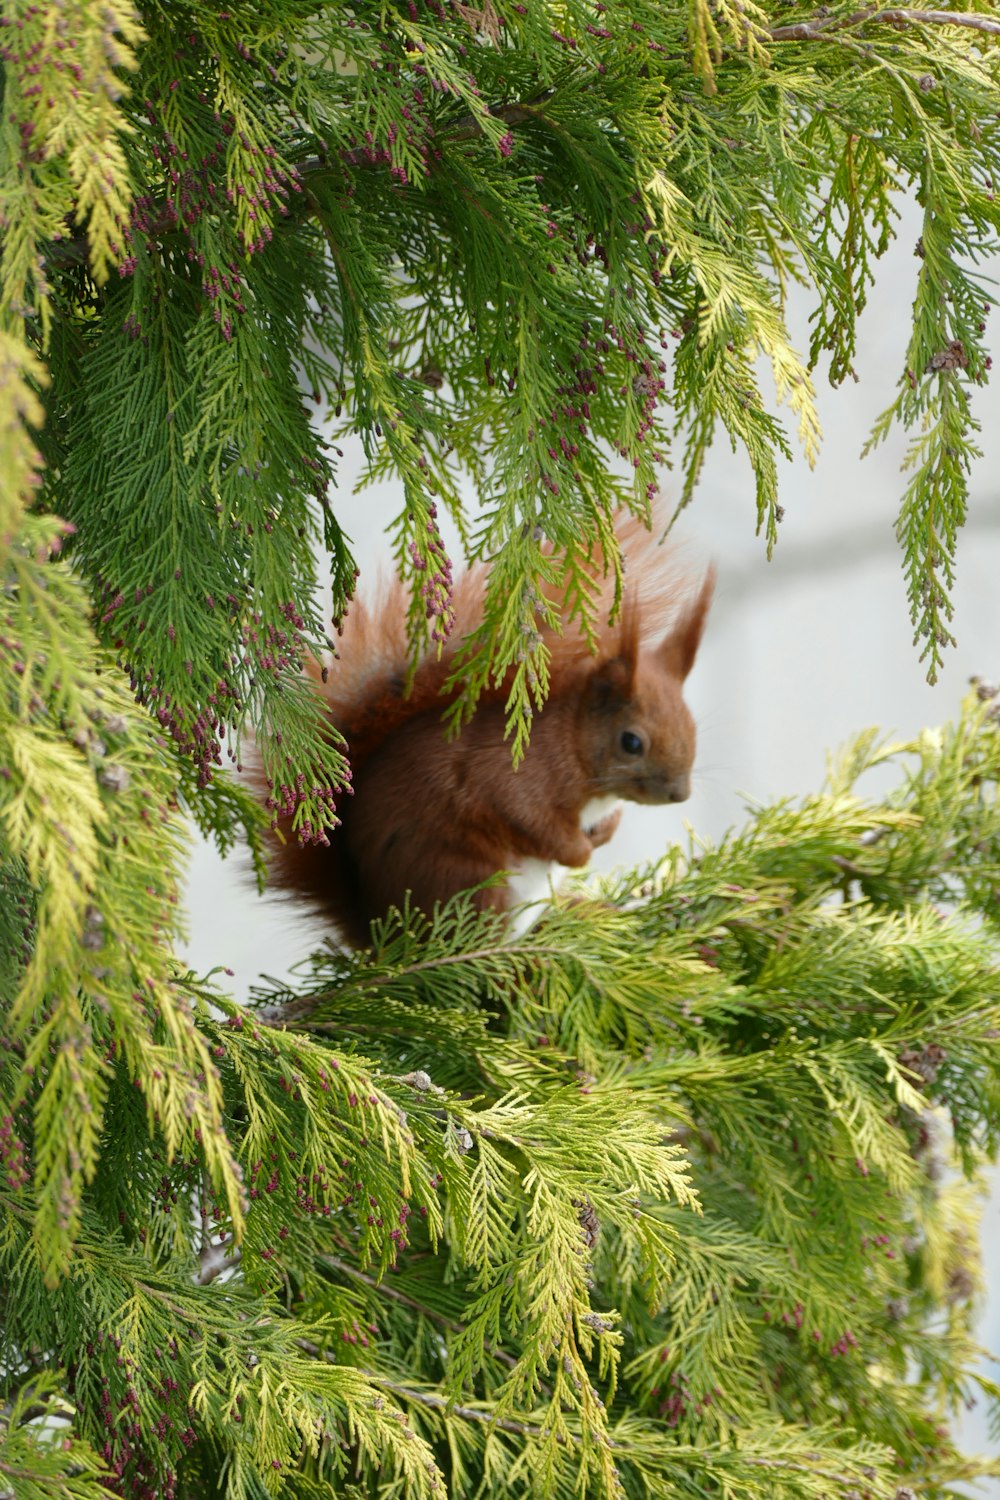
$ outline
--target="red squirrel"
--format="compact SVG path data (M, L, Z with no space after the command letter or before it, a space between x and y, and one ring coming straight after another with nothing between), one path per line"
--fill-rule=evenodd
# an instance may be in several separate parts
M681 689L696 657L715 583L711 570L693 595L669 578L639 524L627 521L617 527L629 570L620 624L601 630L595 656L579 638L541 629L549 654L550 695L534 719L529 746L516 771L504 735L506 683L488 691L457 739L444 737L442 692L462 637L481 620L486 569L471 569L455 584L456 627L440 659L431 655L419 664L409 694L404 693L407 665L404 590L394 580L370 606L356 599L345 622L343 638L322 687L333 723L345 738L352 767L353 795L338 800L339 827L329 832L329 844L299 844L285 827L272 859L273 880L329 917L345 940L360 947L370 942L370 923L406 898L425 911L502 871L508 880L476 891L479 908L507 910L547 885L552 865L582 868L619 826L622 800L651 805L687 799L697 733ZM605 621L611 604L611 582L605 580L601 600Z

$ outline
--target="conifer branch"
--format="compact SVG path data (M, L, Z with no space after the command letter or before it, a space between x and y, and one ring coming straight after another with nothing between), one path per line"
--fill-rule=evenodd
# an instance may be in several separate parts
M351 960L343 979L363 992L372 989L377 991L414 982L419 985L451 969L473 970L482 965L495 966L516 981L522 980L527 972L563 963L566 955L563 949L535 940L529 947L511 943L505 930L499 930L492 943L469 950L460 945L455 952L438 952L431 958L422 957L406 962L384 960L377 949L357 960ZM266 1006L255 1011L257 1018L267 1026L296 1026L319 1033L336 1031L338 1023L326 1021L317 1013L328 999L335 1004L342 998L342 986L335 991L319 992L279 1005ZM426 951L421 943L418 952ZM581 965L586 973L585 959Z
M186 814L225 850L276 816L309 838L333 837L345 752L301 664L331 648L318 580L328 570L335 617L351 600L356 575L334 486L341 442L358 444L400 505L388 523L416 654L439 646L456 608L437 512L489 568L481 616L453 670L456 719L509 683L508 721L521 748L550 681L537 610L558 593L585 641L604 629L587 560L603 555L620 605L613 514L645 514L672 457L687 501L718 429L745 452L769 546L780 523L777 458L791 446L758 376L763 352L809 460L819 440L811 370L828 356L834 382L852 373L860 319L909 183L924 207L904 377L872 440L898 422L913 435L898 531L915 622L934 668L949 635L954 558L976 452L973 388L987 379L989 285L976 270L1000 230L999 26L986 0L960 11L838 3L831 14L740 0L570 0L521 4L297 5L17 4L0 28L0 389L0 1478L30 1499L314 1493L403 1493L415 1500L637 1493L819 1500L831 1489L893 1496L901 1473L928 1495L991 1467L962 1457L940 1417L975 1387L1000 1408L1000 1392L977 1370L973 1312L980 1271L975 1174L1000 1144L1000 704L985 682L954 724L891 750L861 735L814 796L754 810L740 832L605 880L598 901L558 902L517 942L467 894L426 916L409 903L376 924L369 952L324 950L245 1009L177 964ZM267 811L221 768L224 748L238 761L250 725L261 749ZM809 355L792 347L784 301L792 279L813 297ZM858 778L895 760L899 785L873 801Z
M549 1435L540 1425L511 1419L490 1411L455 1403L433 1392L410 1387L379 1371L365 1369L364 1376L374 1385L391 1392L400 1399L429 1409L448 1413L464 1420L478 1423L523 1437L543 1438ZM300 1346L315 1357L320 1357L332 1363L336 1362L333 1355L304 1339ZM562 1444L568 1441L580 1442L578 1438L560 1435L555 1439Z
M505 1417L493 1411L485 1410L451 1402L446 1398L431 1392L404 1385L379 1372L367 1371L368 1377L372 1383L390 1391L399 1399L434 1410L450 1413L462 1420L475 1422L522 1437L528 1437L538 1440L549 1438L551 1434L540 1425ZM559 1433L554 1440L561 1444L580 1442L579 1438Z
M450 1416L537 1441L554 1441L561 1445L580 1447L581 1436L566 1427L554 1434L540 1423L508 1418L493 1410L456 1403L434 1392L407 1385L380 1371L368 1369L363 1372L373 1385L389 1391L399 1400L446 1414ZM857 1484L858 1474L847 1473L823 1462L820 1453L809 1454L810 1463L797 1461L791 1457L770 1457L741 1449L734 1450L732 1466L727 1463L728 1454L700 1455L705 1462L718 1465L723 1470L745 1466L793 1474L805 1474L850 1490ZM631 1453L629 1442L610 1438L609 1448L620 1463ZM332 1361L333 1356L320 1350L318 1346L303 1341L303 1346L312 1354ZM874 1480L877 1472L872 1467L866 1477Z

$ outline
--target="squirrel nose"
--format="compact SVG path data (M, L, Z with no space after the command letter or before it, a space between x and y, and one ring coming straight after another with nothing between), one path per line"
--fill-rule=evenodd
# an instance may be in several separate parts
M665 785L666 800L672 803L686 800L690 797L691 788L690 775L686 772L667 781Z

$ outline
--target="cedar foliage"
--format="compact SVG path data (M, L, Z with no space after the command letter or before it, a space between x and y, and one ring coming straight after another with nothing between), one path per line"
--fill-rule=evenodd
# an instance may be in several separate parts
M16 1496L484 1495L929 1497L988 1467L955 1451L947 1420L971 1393L999 1394L975 1369L976 1173L1000 1132L998 700L985 688L953 726L892 751L863 736L816 797L756 812L740 833L611 881L598 899L558 907L521 942L467 906L387 917L364 952L310 959L293 994L270 988L243 1010L174 959L186 813L227 850L244 831L259 854L262 815L218 763L255 730L276 792L306 837L330 825L346 762L300 671L325 640L315 557L324 558L339 616L356 571L335 511L336 447L310 418L314 396L404 497L390 529L418 653L449 629L451 603L436 521L443 506L492 575L484 624L460 658L463 713L511 668L514 753L547 686L537 600L567 597L574 629L595 628L588 558L614 555L613 513L647 510L661 462L673 457L686 504L717 427L746 451L769 545L779 525L775 456L789 441L757 384L763 354L809 458L818 442L810 369L849 375L857 323L902 192L916 193L925 214L900 391L872 438L899 420L914 434L898 526L916 630L933 673L949 634L951 567L976 440L968 393L985 375L983 257L995 250L999 28L990 0L933 9L663 0L406 0L390 3L8 3L0 20L0 559L0 1206L0 1486ZM813 338L805 362L788 344L782 302L790 278L813 289ZM899 790L874 804L854 788L865 767L893 756ZM483 499L475 524L461 513L463 472Z

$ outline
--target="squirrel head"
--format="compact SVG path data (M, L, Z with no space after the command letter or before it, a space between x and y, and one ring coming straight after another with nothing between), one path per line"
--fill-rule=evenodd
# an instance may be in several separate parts
M634 599L625 603L618 653L593 668L581 701L580 749L584 772L591 781L592 793L612 795L640 804L660 804L683 801L690 795L690 777L696 746L695 723L682 695L683 684L694 662L714 590L714 572L709 571L696 598L688 604L662 641L653 648L640 647L640 607Z

